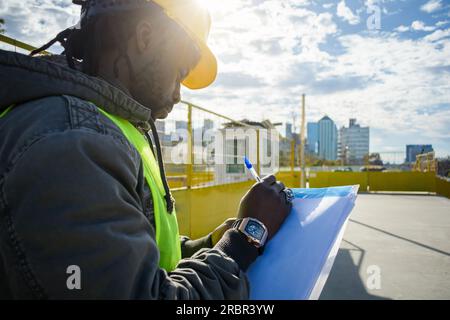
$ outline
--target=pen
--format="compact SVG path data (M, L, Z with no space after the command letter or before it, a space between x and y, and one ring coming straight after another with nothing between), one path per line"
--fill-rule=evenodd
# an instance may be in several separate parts
M256 172L252 164L247 157L244 156L244 160L246 168L247 168L253 177L257 182L262 182L262 180Z
M262 182L262 180L256 172L248 158L244 156L244 160L246 168L247 168L253 177L257 182ZM284 189L280 191L283 192L285 194L285 198L287 203L292 203L292 202L294 198L294 194L291 188L284 188Z

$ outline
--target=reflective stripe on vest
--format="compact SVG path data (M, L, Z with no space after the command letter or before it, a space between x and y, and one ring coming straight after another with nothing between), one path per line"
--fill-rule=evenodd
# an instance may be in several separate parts
M111 120L119 128L130 143L136 148L140 155L144 166L144 175L152 194L156 232L156 240L160 253L160 257L159 266L167 271L172 271L181 259L181 246L179 236L179 232L175 209L174 207L172 214L168 214L166 205L164 188L160 174L158 165L147 141L144 137L129 121L114 115L110 114L98 107L98 110ZM13 105L0 113L0 119L10 111Z
M12 108L14 105L12 105L10 106L0 113L0 118L1 118L7 114Z

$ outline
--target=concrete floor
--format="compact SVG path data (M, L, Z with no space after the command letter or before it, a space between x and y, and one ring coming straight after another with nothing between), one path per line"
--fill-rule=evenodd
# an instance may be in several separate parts
M358 198L349 222L336 260L327 282L322 292L321 299L450 299L450 200L442 197L425 195L385 194L360 194Z

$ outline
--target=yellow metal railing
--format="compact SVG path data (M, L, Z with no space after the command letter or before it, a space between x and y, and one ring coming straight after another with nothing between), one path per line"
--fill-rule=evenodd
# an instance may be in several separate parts
M11 46L16 49L17 48L19 48L30 52L36 49L38 49L37 48L24 42L20 41L2 34L0 34L0 42L2 42ZM50 53L46 51L43 51L39 54L46 55L50 54Z
M162 146L165 164L169 185L172 189L181 188L192 188L243 182L248 181L250 177L246 172L243 161L244 155L252 159L256 170L262 173L260 155L263 150L259 142L262 138L260 134L260 129L198 106L186 101L183 101L174 108L166 120L156 122ZM227 135L230 128L231 130L242 129L255 133L256 140L255 144L256 148L251 148L250 143L243 138L228 139Z

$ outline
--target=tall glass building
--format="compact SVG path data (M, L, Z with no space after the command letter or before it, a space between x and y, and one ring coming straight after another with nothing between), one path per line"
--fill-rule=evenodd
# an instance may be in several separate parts
M338 133L337 128L333 120L327 116L324 116L318 123L318 156L323 159L327 160L331 160L333 161L337 159L337 147Z
M318 123L316 122L308 122L307 125L307 151L312 154L317 154L318 152Z

